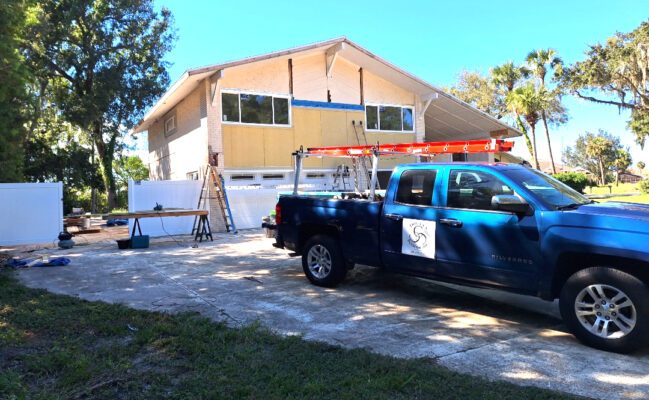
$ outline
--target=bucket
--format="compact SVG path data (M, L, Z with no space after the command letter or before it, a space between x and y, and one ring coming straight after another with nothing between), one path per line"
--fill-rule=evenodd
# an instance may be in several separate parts
M131 240L129 239L120 239L116 241L119 249L129 249L131 244Z
M132 249L149 248L149 235L140 235L136 236L131 237L130 246Z

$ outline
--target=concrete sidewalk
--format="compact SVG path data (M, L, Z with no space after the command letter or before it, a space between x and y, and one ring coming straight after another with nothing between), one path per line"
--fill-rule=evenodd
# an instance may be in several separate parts
M69 267L21 269L18 276L26 285L86 299L122 303L136 308L159 311L196 311L216 320L224 320L235 327L256 321L281 334L298 334L309 340L317 340L352 348L366 348L371 351L398 357L424 357L458 371L524 385L533 385L600 399L649 398L649 350L628 356L602 352L583 346L567 333L557 316L556 305L525 297L487 290L469 289L437 284L419 279L389 274L373 268L356 267L341 286L335 289L318 288L309 284L302 272L300 259L287 257L287 252L271 247L272 241L258 231L248 231L238 235L216 234L214 242L201 243L198 248L191 248L192 241L184 236L178 244L170 239L154 240L149 249L118 251L114 243L96 243L62 251L36 251L73 259Z

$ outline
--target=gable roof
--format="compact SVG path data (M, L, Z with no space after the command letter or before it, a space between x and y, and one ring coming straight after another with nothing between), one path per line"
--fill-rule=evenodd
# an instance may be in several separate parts
M370 72L424 98L433 98L425 114L426 131L439 135L451 137L455 135L475 136L494 131L501 131L503 136L510 137L523 135L520 131L432 85L368 51L345 37L341 37L303 46L188 70L179 78L147 112L142 119L133 129L134 133L145 131L156 121L163 116L197 87L201 81L225 69L267 60L323 52L336 46L340 56Z

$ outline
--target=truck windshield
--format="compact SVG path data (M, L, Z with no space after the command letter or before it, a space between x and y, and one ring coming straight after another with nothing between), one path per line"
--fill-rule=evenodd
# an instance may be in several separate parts
M532 192L544 203L551 208L558 209L565 209L572 206L576 207L582 205L592 203L593 201L561 182L550 176L535 170L526 168L508 171L508 175L517 182Z

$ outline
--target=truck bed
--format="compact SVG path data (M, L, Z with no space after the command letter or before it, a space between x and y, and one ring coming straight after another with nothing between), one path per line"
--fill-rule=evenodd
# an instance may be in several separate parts
M303 243L299 243L300 233L325 224L328 229L337 231L345 245L342 246L345 259L351 262L374 266L381 266L380 252L376 250L380 248L380 218L383 202L360 199L326 199L305 195L291 196L281 196L280 202L282 210L282 219L287 222L288 229L283 233L282 239L287 248L298 251Z

